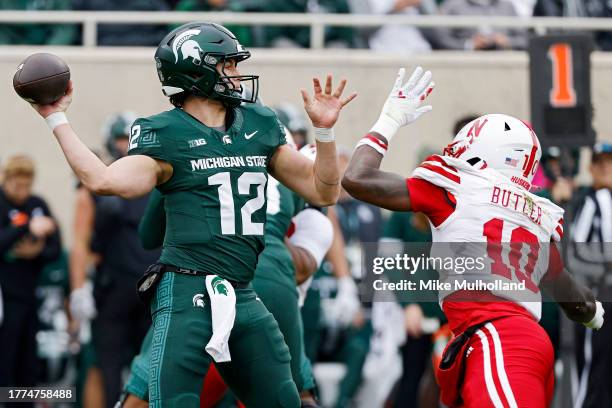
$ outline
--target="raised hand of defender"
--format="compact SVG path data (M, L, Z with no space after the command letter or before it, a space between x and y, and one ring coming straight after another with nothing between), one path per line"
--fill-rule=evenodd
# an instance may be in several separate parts
M342 94L347 83L346 79L342 79L336 89L332 94L332 74L327 74L325 89L323 90L318 78L313 78L314 95L311 98L306 90L302 89L301 92L304 103L304 107L314 127L321 128L332 128L338 119L341 109L356 97L357 93L353 93L342 100Z
M388 143L400 128L409 124L415 121L423 114L432 110L432 105L423 105L424 102L434 89L435 84L432 80L432 73L429 71L425 71L419 66L414 71L408 81L404 85L405 68L400 69L394 85L382 109L379 119L372 128L370 132L375 132L385 137Z

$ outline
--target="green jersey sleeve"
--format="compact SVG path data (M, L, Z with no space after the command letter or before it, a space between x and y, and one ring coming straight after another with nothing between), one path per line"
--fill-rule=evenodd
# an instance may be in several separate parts
M128 153L130 155L145 155L159 160L168 161L162 145L161 139L158 136L158 126L150 119L142 118L135 121L131 128Z
M278 127L279 135L279 140L278 145L280 146L286 144L287 144L287 138L285 130L285 127L275 115L276 125Z
M149 196L147 206L139 224L138 233L141 243L145 249L155 249L162 246L165 234L166 226L166 215L164 205L164 199L161 193L156 189L154 189Z
M272 157L280 146L287 144L287 137L284 125L280 122L275 113L271 109L267 108L263 108L270 117L269 118L271 124L270 127L270 133L272 136L272 140L273 148L268 156L268 164Z

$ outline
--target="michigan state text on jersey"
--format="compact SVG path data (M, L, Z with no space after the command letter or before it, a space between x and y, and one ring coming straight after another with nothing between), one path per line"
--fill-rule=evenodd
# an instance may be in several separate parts
M234 118L232 126L225 131L207 127L179 108L144 119L138 119L133 126L129 154L146 155L171 164L173 168L173 178L157 187L165 197L166 219L166 233L160 263L217 274L229 280L243 282L252 280L258 255L264 249L264 226L266 219L266 200L265 191L269 161L278 146L286 143L284 133L271 110L254 104L236 107L233 112ZM244 136L255 131L259 133L249 140Z

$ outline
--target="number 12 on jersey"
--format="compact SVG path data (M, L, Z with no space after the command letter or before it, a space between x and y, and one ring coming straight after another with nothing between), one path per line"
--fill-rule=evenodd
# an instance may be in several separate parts
M239 176L237 182L238 190L238 194L243 195L249 195L252 184L257 186L257 192L256 196L245 203L240 210L242 225L242 235L264 235L264 223L252 222L252 214L262 208L265 203L265 189L267 178L265 174L260 172L245 172ZM229 172L222 172L213 175L208 178L208 182L210 186L219 185L218 191L220 207L221 230L223 235L236 235L234 196L232 189L231 177Z

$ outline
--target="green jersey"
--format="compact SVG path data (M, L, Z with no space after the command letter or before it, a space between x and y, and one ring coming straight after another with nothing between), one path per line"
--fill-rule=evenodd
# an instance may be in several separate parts
M267 167L272 156L278 147L286 142L284 132L270 109L256 105L248 105L234 108L232 126L225 133L206 126L187 113L178 108L147 118L137 120L132 127L129 155L145 155L170 163L173 168L173 175L169 180L156 188L163 194L166 217L166 229L160 262L171 265L217 274L227 279L243 282L252 280L258 256L264 247L264 234L266 218L266 185L268 178Z
M284 242L284 238L290 226L292 217L304 208L304 201L296 194L274 179L270 177L267 192L268 205L267 210L267 222L265 232L265 242L266 248L260 257L256 272L256 278L271 279L284 284L293 290L296 286L294 265L292 257Z

